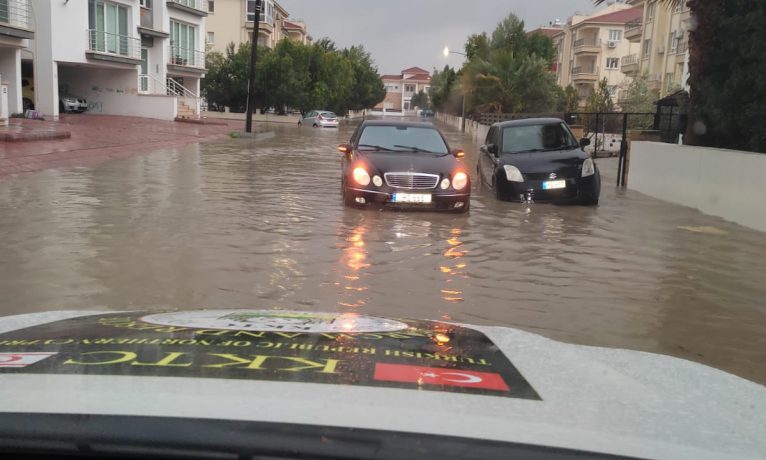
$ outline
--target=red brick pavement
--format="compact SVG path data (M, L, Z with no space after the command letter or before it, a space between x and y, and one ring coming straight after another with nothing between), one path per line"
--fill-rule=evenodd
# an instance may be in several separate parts
M71 139L43 140L28 142L0 143L0 180L11 175L48 169L93 164L110 159L121 158L165 148L177 147L192 143L225 138L232 131L242 130L242 122L215 120L216 124L197 124L155 120L135 117L79 114L63 115L59 121L18 120L26 131L50 131L51 129L71 132Z

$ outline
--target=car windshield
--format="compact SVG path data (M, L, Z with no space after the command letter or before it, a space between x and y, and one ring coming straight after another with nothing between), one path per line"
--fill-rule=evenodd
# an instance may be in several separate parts
M503 128L502 133L502 153L515 153L558 150L569 149L576 147L577 143L566 127L559 123L554 124L546 124L519 126L512 126Z
M374 151L379 150L444 154L448 153L448 147L436 128L402 125L380 126L372 125L364 128L360 136L358 144L360 150Z

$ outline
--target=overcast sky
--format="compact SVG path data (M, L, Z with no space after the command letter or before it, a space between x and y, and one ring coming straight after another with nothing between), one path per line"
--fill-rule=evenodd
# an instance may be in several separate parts
M372 54L381 74L397 74L400 70L413 66L418 66L431 71L434 67L441 68L446 64L459 67L463 56L452 55L446 60L441 53L445 45L462 52L466 38L473 33L491 32L499 21L512 11L525 21L528 30L558 19L564 21L576 11L593 12L592 0L386 0L278 0L285 8L293 19L303 19L307 24L309 33L316 39L326 36L332 38L341 48L361 43Z

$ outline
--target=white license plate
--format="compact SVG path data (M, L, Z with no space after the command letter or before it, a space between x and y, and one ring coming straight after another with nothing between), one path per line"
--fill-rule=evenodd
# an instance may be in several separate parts
M558 189L565 188L566 186L566 181L564 180L557 180L553 181L547 181L543 182L543 190Z
M432 194L424 194L402 193L394 193L392 198L392 202L399 203L432 203Z

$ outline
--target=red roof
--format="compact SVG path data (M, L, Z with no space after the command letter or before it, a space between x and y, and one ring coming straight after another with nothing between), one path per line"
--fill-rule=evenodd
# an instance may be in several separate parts
M298 29L303 30L303 28L301 25L291 22L287 21L283 21L283 27L287 29Z
M430 75L426 74L415 74L405 79L408 80L426 81L430 81L431 79Z
M402 74L408 73L421 74L429 74L429 71L426 70L418 67L412 67L401 71Z
M626 23L633 20L640 19L643 17L643 6L632 8L609 13L599 16L588 18L579 24L595 22L602 23Z
M551 38L563 31L562 27L540 27L531 31L527 32L527 35L531 35L536 33L540 33Z
M403 76L399 75L384 75L383 74L382 79L387 80L401 80Z

